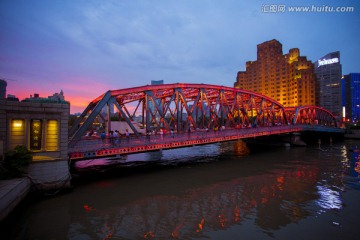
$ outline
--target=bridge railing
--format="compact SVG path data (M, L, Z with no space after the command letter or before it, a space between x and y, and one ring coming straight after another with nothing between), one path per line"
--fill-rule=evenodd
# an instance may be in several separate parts
M303 125L299 125L303 128L303 131L307 131L324 132L341 133L345 133L345 129L343 128L339 128L334 126L318 125L302 124Z
M139 137L134 136L126 137L122 136L117 138L108 138L102 139L99 137L83 138L74 145L76 146L69 148L70 152L81 151L81 152L98 149L106 149L124 147L130 147L143 146L149 144L178 142L192 140L219 138L233 136L239 139L241 138L252 137L282 133L297 131L301 130L300 126L286 125L284 126L262 127L257 127L233 129L226 129L217 131L211 130L199 129L192 131L189 133L175 133L173 134L169 133L161 135L160 134L152 135L143 135Z

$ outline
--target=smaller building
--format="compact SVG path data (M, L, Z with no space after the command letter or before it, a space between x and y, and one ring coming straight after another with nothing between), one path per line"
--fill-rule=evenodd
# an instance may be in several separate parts
M164 84L164 80L151 80L151 85L162 85ZM156 107L152 101L150 101L152 100L148 101L148 106L151 111L151 112L155 112ZM156 99L154 100L156 104L157 105L160 107L162 106L162 103L160 99ZM155 114L155 118L157 119L158 122L160 119L160 115L157 111Z
M52 103L30 102L20 102L1 99L0 102L0 141L5 152L14 149L15 146L20 145L26 146L33 154L33 160L44 159L50 160L55 159L67 159L68 127L69 110L70 106L68 103Z
M63 92L61 89L60 93L55 93L51 96L48 96L48 98L39 97L41 96L37 93L34 93L34 95L30 95L30 98L26 98L22 101L25 102L39 102L64 103L68 103L65 101L65 97Z
M24 146L29 149L32 155L32 160L26 170L26 177L13 179L11 184L4 188L2 192L0 208L0 221L5 218L26 195L31 189L40 191L57 190L70 187L71 176L68 163L68 123L70 108L70 104L64 100L62 90L60 94L56 94L48 99L41 99L37 94L29 101L23 101L19 102L15 96L5 99L2 95L0 99L0 160L6 160L6 152L13 150L17 146ZM2 168L1 173L5 170L9 169ZM6 93L6 84L3 92Z
M42 190L59 189L69 187L71 177L68 164L68 124L70 104L66 102L62 103L25 102L11 101L4 99L0 99L0 159L4 158L6 152L14 149L18 144L26 147L32 152L32 161L27 171L33 187L38 190Z
M56 102L63 102L65 101L65 97L62 89L60 92L61 93L55 93L51 96L48 96L48 99L52 100Z
M11 94L7 94L7 98L5 98L9 101L17 101L18 103L19 100L16 96Z
M151 85L160 85L164 84L164 80L151 80Z
M341 86L342 106L342 113L343 121L354 123L359 123L360 121L360 73L351 73L343 76L341 80Z

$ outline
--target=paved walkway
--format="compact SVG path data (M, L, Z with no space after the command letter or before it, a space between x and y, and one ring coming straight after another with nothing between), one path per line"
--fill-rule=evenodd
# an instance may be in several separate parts
M30 180L27 178L18 178L16 179L4 180L0 180L0 221L4 220L9 214L26 196L30 190L31 184Z

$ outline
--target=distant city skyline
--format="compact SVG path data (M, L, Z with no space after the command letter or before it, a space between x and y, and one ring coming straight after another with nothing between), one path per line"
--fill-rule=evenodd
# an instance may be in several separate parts
M270 2L263 0L248 2L235 0L223 1L200 0L196 1L166 1L162 0L148 1L120 1L114 0L72 1L20 0L8 1L0 1L0 79L7 80L7 93L15 95L21 100L36 92L46 97L62 89L66 100L71 102L71 113L82 112L89 102L110 89L127 88L149 84L152 79L163 79L167 83L181 82L214 84L233 86L238 71L245 70L245 64L248 59L256 59L256 45L275 38L282 43L284 53L295 47L301 49L301 53L311 61L316 61L329 52L341 51L343 74L360 72L358 57L360 53L360 4L359 0L325 1L310 0L305 2L290 0L285 2L277 0ZM270 6L281 6L329 6L354 7L354 12L291 12L286 9L282 12L270 12Z

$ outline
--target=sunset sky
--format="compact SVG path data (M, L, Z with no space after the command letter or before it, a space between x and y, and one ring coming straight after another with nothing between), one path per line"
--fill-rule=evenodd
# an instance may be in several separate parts
M36 92L45 97L64 90L65 99L71 102L71 113L82 112L89 102L108 90L133 87L150 84L151 80L163 80L167 83L203 83L233 86L238 71L245 70L245 61L256 60L256 50L257 44L273 39L279 40L283 45L283 52L287 53L290 48L299 47L301 55L307 56L309 60L315 61L332 51L340 51L343 74L360 71L360 0L337 0L333 1L309 0L254 0L250 1L232 0L83 0L0 0L0 77L8 82L7 94L12 94L23 100ZM354 11L341 13L331 12L290 12L288 7L305 6L354 7ZM285 12L268 12L271 6L285 5Z

